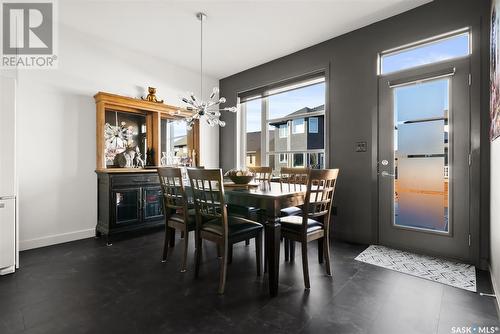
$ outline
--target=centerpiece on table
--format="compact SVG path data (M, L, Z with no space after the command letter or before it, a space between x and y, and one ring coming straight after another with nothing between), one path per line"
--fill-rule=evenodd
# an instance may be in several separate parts
M254 177L253 173L247 170L232 169L228 171L223 175L229 178L236 184L247 184L251 182Z

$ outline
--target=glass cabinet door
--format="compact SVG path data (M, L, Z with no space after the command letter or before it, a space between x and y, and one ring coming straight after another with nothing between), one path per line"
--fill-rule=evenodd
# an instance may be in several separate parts
M152 219L157 219L163 217L163 209L162 192L160 187L152 187L148 188L143 188L143 212L145 220Z
M113 197L115 209L115 220L116 224L121 224L134 223L140 221L140 188L134 188L130 189L117 190L113 191Z

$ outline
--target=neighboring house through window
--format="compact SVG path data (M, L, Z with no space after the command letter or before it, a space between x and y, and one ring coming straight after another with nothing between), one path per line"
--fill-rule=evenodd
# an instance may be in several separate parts
M274 174L278 174L282 167L300 167L325 168L325 104L326 88L324 76L319 75L315 76L310 75L307 79L302 79L290 84L279 86L265 87L240 94L241 112L240 121L242 134L246 132L246 136L241 136L239 161L242 166L262 165L263 166L272 166Z

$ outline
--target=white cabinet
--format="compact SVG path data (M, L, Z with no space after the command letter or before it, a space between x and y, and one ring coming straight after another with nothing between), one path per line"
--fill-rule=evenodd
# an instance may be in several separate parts
M18 262L17 232L18 228L17 219L17 187L16 164L16 96L15 92L16 86L14 78L0 76L0 275L14 272Z
M15 268L16 258L16 201L14 198L11 199L0 200L0 274L5 274L14 272Z
M13 78L0 77L0 158L0 198L13 196L17 194L16 183L16 165L15 161L16 127L15 98L15 82Z

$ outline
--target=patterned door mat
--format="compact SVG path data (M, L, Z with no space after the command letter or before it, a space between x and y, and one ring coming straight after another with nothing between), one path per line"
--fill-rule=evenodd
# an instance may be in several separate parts
M475 267L472 265L454 262L434 257L397 250L382 246L376 245L371 245L354 259L356 260L418 277L445 284L470 291L476 292L476 276Z

